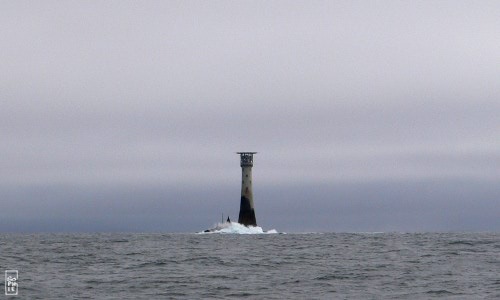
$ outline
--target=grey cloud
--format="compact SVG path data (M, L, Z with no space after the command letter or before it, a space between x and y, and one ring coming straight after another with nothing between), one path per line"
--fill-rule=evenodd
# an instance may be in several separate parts
M411 231L497 231L500 225L496 214L500 192L498 186L489 181L453 180L425 181L381 181L346 183L279 185L262 184L254 187L258 223L266 229L275 228L281 231L295 232L314 231ZM161 231L192 232L201 230L220 220L221 213L234 217L238 214L239 187L228 184L209 187L193 187L165 185L92 186L36 185L29 187L8 187L0 190L0 196L11 203L16 203L0 213L0 228L4 231L22 232L29 231L116 231L157 232Z
M0 39L3 45L0 55L0 185L4 187L43 185L152 185L213 186L239 183L238 157L232 152L244 150L259 151L256 161L256 182L288 185L302 183L305 190L317 183L383 181L453 180L464 179L491 183L499 181L500 91L500 6L496 1L386 2L353 1L193 2L189 1L105 2L5 2L0 5Z

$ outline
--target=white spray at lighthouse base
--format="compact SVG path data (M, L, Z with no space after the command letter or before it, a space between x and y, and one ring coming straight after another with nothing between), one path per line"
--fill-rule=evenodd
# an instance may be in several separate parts
M218 234L216 233L223 234L277 234L278 232L274 229L266 231L263 230L262 227L256 226L247 226L240 224L236 222L225 222L223 223L219 223L213 228L203 232L199 232L199 234Z

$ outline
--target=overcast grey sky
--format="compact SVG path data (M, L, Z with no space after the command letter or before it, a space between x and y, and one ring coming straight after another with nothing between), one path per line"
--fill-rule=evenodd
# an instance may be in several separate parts
M240 167L235 151L255 151L254 190L258 223L281 230L360 231L393 230L500 230L500 1L0 1L0 205L12 209L0 211L0 231L194 231L212 225L223 212L236 215L239 209Z

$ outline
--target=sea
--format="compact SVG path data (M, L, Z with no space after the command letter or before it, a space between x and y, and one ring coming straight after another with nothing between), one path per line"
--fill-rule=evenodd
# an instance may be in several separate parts
M500 233L284 233L258 230L254 232L218 231L208 233L157 233L25 234L0 234L0 267L5 270L18 270L18 296L5 296L0 292L0 298L13 299L500 299Z

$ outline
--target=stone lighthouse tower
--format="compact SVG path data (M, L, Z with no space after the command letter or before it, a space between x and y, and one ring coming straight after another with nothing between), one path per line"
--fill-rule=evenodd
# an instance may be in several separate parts
M242 178L241 199L238 223L242 224L246 226L255 226L257 225L256 221L253 198L252 185L252 176L253 158L253 154L256 154L258 152L237 152L240 156L240 165L242 168Z

